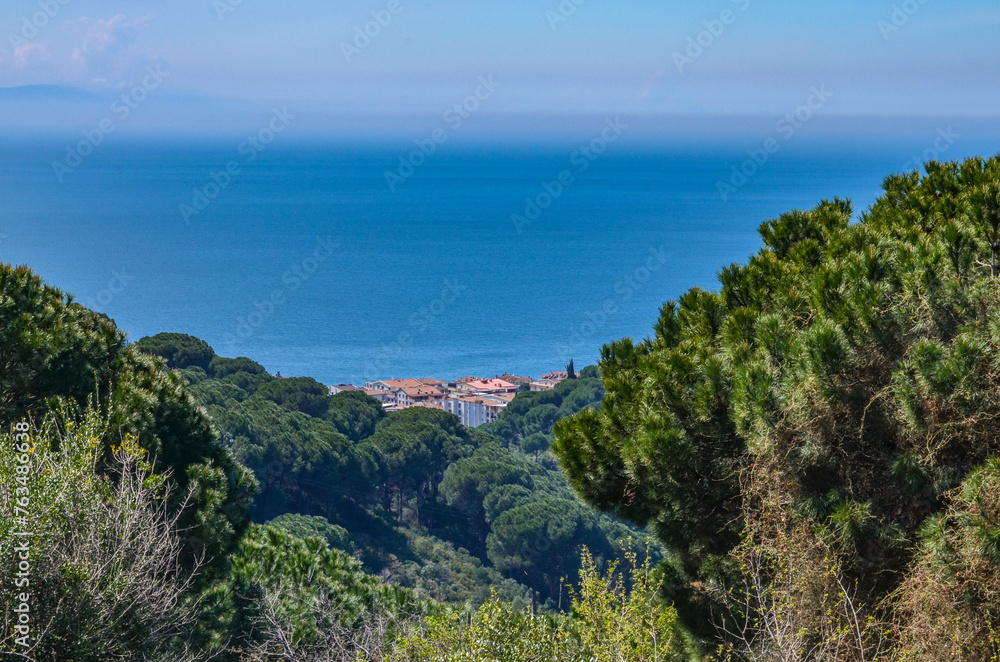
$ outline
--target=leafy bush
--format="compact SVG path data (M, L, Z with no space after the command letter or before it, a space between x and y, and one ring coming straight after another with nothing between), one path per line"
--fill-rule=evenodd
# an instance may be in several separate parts
M469 617L454 613L428 619L423 628L411 634L397 645L391 658L393 662L628 662L674 662L684 659L684 645L675 628L676 613L659 598L658 577L647 562L638 566L635 556L628 556L628 573L621 573L616 563L602 574L592 556L585 550L579 562L579 590L573 594L570 616L536 617L496 599L485 604Z
M41 430L18 424L15 434L0 434L0 567L6 580L0 584L0 597L6 626L0 634L0 649L28 659L51 662L70 660L101 662L112 659L200 659L185 650L185 640L193 632L197 616L185 600L197 570L182 563L183 544L178 534L178 513L167 505L172 486L166 476L155 474L147 453L130 434L105 455L103 441L108 434L107 421L91 410L77 423L64 416L48 418ZM15 641L27 633L15 630L20 605L26 604L31 634L22 644Z

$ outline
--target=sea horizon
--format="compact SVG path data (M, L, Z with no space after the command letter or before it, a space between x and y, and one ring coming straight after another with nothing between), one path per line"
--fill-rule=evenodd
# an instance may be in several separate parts
M650 336L660 305L693 287L716 290L719 269L759 249L758 225L787 211L811 208L825 198L851 198L856 220L875 201L886 174L912 169L927 155L945 161L990 154L1000 147L990 136L991 121L922 122L920 130L873 140L861 132L853 143L832 139L830 125L817 120L788 136L772 122L710 144L651 140L647 134L613 133L614 118L595 124L592 140L518 141L502 150L460 139L428 147L434 134L369 144L314 140L289 128L260 149L247 142L144 140L113 135L61 176L53 164L65 162L63 135L8 141L0 162L0 190L9 202L0 217L0 261L28 265L83 304L114 319L131 341L161 332L188 333L208 341L221 356L248 356L283 376L310 376L329 384L365 382L383 378L515 374L534 376L563 368L572 357L579 368L597 361L602 344L618 339ZM593 142L601 153L580 153ZM779 148L768 154L769 139Z

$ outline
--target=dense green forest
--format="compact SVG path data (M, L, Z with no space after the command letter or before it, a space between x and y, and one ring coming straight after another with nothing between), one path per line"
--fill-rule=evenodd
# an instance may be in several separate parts
M418 407L386 415L380 402L358 391L327 395L327 388L312 378L276 379L249 358L220 358L203 340L180 334L166 333L139 340L131 348L161 358L187 382L189 395L207 415L219 439L239 463L252 471L259 484L251 514L257 523L270 523L301 535L318 535L362 561L366 571L440 602L480 605L495 592L519 606L537 597L557 609L564 578L576 576L584 546L603 559L618 558L631 537L631 550L658 553L658 545L648 535L588 508L575 497L544 443L531 446L531 456L520 452L523 439L550 438L556 421L599 403L604 391L596 377L568 380L550 392L522 393L490 428L467 429L445 411ZM570 552L556 556L546 553L551 545Z
M204 340L168 332L129 344L109 319L85 309L26 269L3 266L2 419L22 425L3 440L3 562L18 565L17 531L30 528L37 553L32 589L37 634L32 659L281 659L312 659L340 640L347 660L368 637L402 640L426 616L453 618L493 607L565 620L587 560L593 577L609 563L658 562L662 549L650 535L587 506L570 490L553 457L540 444L523 453L520 440L534 436L549 440L558 419L598 405L603 392L594 370L545 393L522 393L498 422L503 434L465 428L445 411L416 408L386 415L380 403L359 391L329 396L324 386L309 378L276 379L250 358L220 358ZM17 518L18 434L28 434L33 444L22 491L36 506L23 522ZM17 586L0 586L7 610L16 606ZM17 638L13 631L4 633L4 651ZM129 536L139 525L149 529L136 540Z
M182 334L161 334L130 344L112 321L77 304L24 267L0 266L0 422L0 602L6 618L0 650L32 660L564 661L728 660L915 661L1000 660L1000 160L975 159L888 177L881 198L856 221L849 201L833 200L761 224L762 248L745 263L723 268L717 292L692 290L663 306L651 339L622 339L603 347L601 362L548 392L520 393L496 422L472 431L442 411L416 408L386 415L379 403L358 392L331 396L311 378L275 379L250 358L219 358L206 342ZM31 641L21 648L24 604L30 608ZM30 592L10 581L19 571L30 574Z

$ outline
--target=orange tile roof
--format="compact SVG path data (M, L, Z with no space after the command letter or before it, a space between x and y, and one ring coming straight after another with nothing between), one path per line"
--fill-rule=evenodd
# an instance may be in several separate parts
M485 402L482 398L478 398L471 396L461 396L456 399L465 402L475 404L485 404Z
M406 378L408 379L386 380L380 380L391 388L417 387L422 385L420 382L414 379Z
M477 396L466 395L462 396L456 396L449 399L457 400L468 403L485 405L490 406L502 406L506 404L506 401L502 402L497 402L496 399L503 399L498 396Z
M529 377L523 377L515 375L510 374L506 372L498 378L513 383L529 383L533 380Z
M568 371L554 371L541 376L541 380L564 380L568 379Z
M400 389L410 397L442 397L446 394L435 386L422 385L415 387L407 387Z
M517 385L498 379L491 379L489 380L480 380L468 382L468 386L476 390L504 390L515 389Z

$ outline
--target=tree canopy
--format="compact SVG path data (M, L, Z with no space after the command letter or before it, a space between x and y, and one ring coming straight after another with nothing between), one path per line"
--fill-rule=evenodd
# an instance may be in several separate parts
M720 292L691 291L663 306L654 337L638 343L625 339L604 346L600 368L607 394L600 409L588 409L557 423L554 448L574 488L592 505L653 528L670 551L673 593L687 625L713 635L712 614L725 613L729 591L778 568L793 588L791 601L811 600L817 614L806 620L810 632L841 626L824 620L841 608L823 611L821 596L846 596L872 622L922 623L924 635L975 657L992 644L984 628L976 634L933 616L936 608L913 606L912 581L928 548L956 535L934 526L946 512L955 522L975 515L971 502L956 498L983 479L983 465L1000 450L1000 362L1000 296L992 262L995 250L1000 160L972 159L958 164L929 163L924 178L914 172L887 177L882 197L854 223L852 206L844 200L825 201L812 210L789 212L759 227L764 247L744 265L734 264L719 272ZM980 548L976 578L951 576L940 585L967 592L938 596L956 616L997 627L988 598L970 585L994 576L987 547ZM751 653L767 636L759 632L742 640ZM882 633L858 626L858 642ZM765 591L764 608L786 604Z
M195 493L186 507L183 522L188 529L184 537L190 560L202 554L221 560L249 524L248 510L256 487L251 474L237 463L225 447L219 444L207 418L199 411L186 392L181 377L167 369L163 360L152 358L126 346L125 337L110 320L75 303L71 297L44 282L25 267L13 267L0 263L0 420L44 419L54 399L61 399L77 409L79 417L88 405L96 407L109 421L106 449L126 434L132 434L154 460L155 472L171 474L180 486L177 496L191 487ZM186 348L201 347L201 343L184 340L178 345ZM193 352L199 362L214 353Z
M216 357L214 351L207 342L193 336L177 333L161 333L154 336L143 338L136 342L134 348L138 351L160 357L165 360L168 367L172 369L180 369L192 367L197 367L208 370Z

